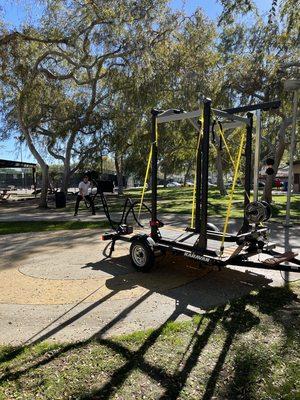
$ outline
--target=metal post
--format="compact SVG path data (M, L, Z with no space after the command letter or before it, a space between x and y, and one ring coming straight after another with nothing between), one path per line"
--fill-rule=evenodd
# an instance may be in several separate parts
M198 137L197 144L198 146L197 151L196 162L197 160L196 167L196 184L195 215L195 232L200 233L201 208L201 178L202 156L202 138ZM201 126L198 135L201 135L201 130L203 130L203 126Z
M239 233L245 232L249 230L249 223L246 217L245 216L245 212L246 208L250 201L251 179L252 167L251 163L252 153L252 142L253 120L253 116L251 113L247 113L247 116L249 120L249 125L247 125L245 153L245 178L244 187L245 191L244 198L244 220L242 228Z
M290 152L289 168L288 179L287 201L286 212L286 217L285 226L290 226L290 213L291 197L291 193L293 174L293 170L294 152L295 148L296 126L297 117L298 95L298 90L294 90L293 107L293 112L292 131L291 135Z
M211 108L211 99L204 99L204 118L203 135L203 139L201 143L202 160L201 169L201 198L200 227L200 234L199 239L198 246L201 250L205 250L207 247L207 222L208 184L209 162L209 142L210 138L209 136L210 130Z
M261 137L261 111L260 109L256 111L256 124L255 145L254 166L253 188L253 201L257 201L258 199L258 192L259 172L260 157Z
M158 235L157 218L157 173L158 167L157 162L158 154L156 133L157 129L157 111L152 109L152 119L151 142L152 149L151 178L151 184L152 188L151 201L151 223L150 221L151 229L151 236L154 240Z

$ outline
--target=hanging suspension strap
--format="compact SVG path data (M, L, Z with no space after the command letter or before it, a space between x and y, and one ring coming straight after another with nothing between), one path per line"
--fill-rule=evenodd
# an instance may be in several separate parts
M220 138L224 144L225 148L227 152L233 167L235 170L235 162L232 156L228 145L225 136L224 131L222 125L220 121L217 121L218 130L220 135ZM241 179L240 176L240 172L238 172L238 176L237 179ZM247 196L249 201L251 201L249 196L247 192L246 194Z
M225 222L223 232L221 244L220 249L220 254L222 255L224 250L224 246L225 238L227 231L229 220L231 213L233 198L234 193L236 184L239 174L239 169L241 161L242 152L244 145L246 137L246 131L244 131L240 144L240 145L237 157L236 162L234 162L235 167L233 181L231 189L230 196L227 209Z
M217 120L217 124L218 130L220 134L220 137L221 139L224 144L225 148L227 152L231 162L233 166L233 168L235 164L230 151L228 145L226 141L225 136L221 122Z
M146 171L144 181L139 207L138 214L138 219L140 219L140 215L144 200L145 193L147 189L147 184L149 176L151 163L152 157L152 143L151 145L148 158ZM155 127L155 143L157 146L158 142L158 127L157 122L156 120Z
M144 200L145 193L147 189L147 183L149 175L151 162L152 156L152 146L151 146L148 158L146 171L144 181L141 197L141 199L139 204L138 217L139 220L140 216L140 215L142 207Z

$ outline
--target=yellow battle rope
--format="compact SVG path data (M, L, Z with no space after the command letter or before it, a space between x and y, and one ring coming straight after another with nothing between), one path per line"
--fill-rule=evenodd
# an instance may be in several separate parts
M226 141L223 129L218 122L217 120L217 126L221 137L223 141L229 157L234 168L235 165L234 161L232 157L228 146Z
M141 212L142 206L144 199L145 193L147 189L147 183L149 176L150 169L152 157L152 143L150 149L150 150L148 158L146 171L144 181L141 197L140 204L139 203L138 219L140 218L140 214ZM157 146L158 142L158 127L156 119L155 121L155 143Z
M230 195L229 201L227 209L225 222L223 232L220 250L221 255L223 254L224 248L225 237L227 232L228 225L231 212L232 205L236 182L238 178L242 152L244 144L246 137L246 131L244 131L240 144L238 155L235 164L234 162L235 167L234 176L232 185Z
M231 162L234 168L235 168L235 161L234 161L229 148L227 142L225 138L225 135L223 129L217 121L218 131L219 129L220 137L221 137L223 141L227 152ZM246 195L247 195L249 202L250 200L250 198L247 192ZM238 172L238 178L240 178L240 172Z
M148 158L146 171L144 181L141 197L140 204L139 203L138 219L140 218L140 214L141 212L142 206L144 199L145 193L147 189L147 183L149 175L150 168L152 156L152 146L151 146Z
M202 114L200 109L200 111L200 115L202 115L199 119L200 121L201 126L199 130L197 145L196 152L196 165L194 181L193 190L192 210L191 223L191 228L194 229L195 227L195 209L196 197L197 177L197 168L198 154L198 150L200 146L201 139L203 132L203 111L202 109Z

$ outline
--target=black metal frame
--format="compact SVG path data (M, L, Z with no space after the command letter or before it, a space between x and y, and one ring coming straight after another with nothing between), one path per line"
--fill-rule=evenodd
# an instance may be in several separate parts
M152 189L151 202L151 220L150 224L151 230L151 236L154 240L158 238L158 231L157 208L157 185L158 163L158 144L156 139L157 121L157 117L159 114L158 110L153 109L151 112L152 114L152 119L151 142L152 149L151 172L151 185Z
M151 238L156 249L167 250L195 259L205 264L213 264L221 267L227 264L288 271L300 271L300 260L295 258L288 260L297 266L268 265L258 262L249 261L248 258L259 253L270 254L276 244L268 244L264 241L268 228L251 227L244 214L244 219L242 227L236 235L225 234L225 242L235 242L238 246L233 256L219 257L218 251L207 248L208 240L222 241L223 233L207 229L208 209L208 183L209 161L209 152L211 117L212 112L210 99L203 99L203 135L197 150L196 181L195 228L185 237L197 236L197 240L193 244L185 242L186 239L174 240L161 235L159 228L164 225L157 218L157 191L158 157L157 129L158 117L163 117L161 121L166 122L170 120L180 120L180 116L168 117L171 115L183 113L183 110L171 110L165 111L152 109L152 127L151 132L152 156L151 185L152 189L151 200ZM245 158L245 185L244 208L249 204L252 170L252 148L253 116L250 112L258 109L267 110L280 107L280 102L276 101L234 108L221 111L216 109L221 115L228 113L233 114L241 112L247 112L247 126L245 150L244 154ZM112 241L111 253L117 240L132 241L135 237L126 237L121 232L110 237ZM232 115L230 119L243 120L243 118Z
M245 215L246 208L250 201L249 202L251 188L251 184L252 162L252 144L253 122L253 116L251 113L247 113L247 116L250 122L246 129L246 134L245 157L245 182L244 187L245 191L244 196L244 220L243 225L240 232L245 232L249 231L249 223Z
M207 246L207 236L208 200L208 184L209 162L209 149L210 131L211 109L211 99L204 99L203 104L203 136L201 142L201 154L197 155L201 159L201 163L198 163L197 168L197 175L201 176L201 192L198 190L197 192L198 196L196 196L196 209L200 207L200 225L197 219L197 212L196 215L196 233L200 232L199 238L196 244L197 249L202 251L206 250ZM201 171L198 170L201 165ZM197 225L200 228L197 231Z
M223 110L224 111L231 114L235 113L239 113L244 112L242 113L259 110L268 111L272 109L278 109L281 105L281 101L279 100L275 100L277 101L259 103L257 104L253 104L245 106L235 107L237 108L231 108Z

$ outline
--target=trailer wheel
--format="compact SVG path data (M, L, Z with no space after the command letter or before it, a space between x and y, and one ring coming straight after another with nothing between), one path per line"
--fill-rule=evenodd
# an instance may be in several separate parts
M146 243L144 241L140 241L136 240L137 241L133 241L130 248L130 252L131 262L137 271L143 272L147 272L150 270L154 263L155 257L154 258L154 253L150 246Z

